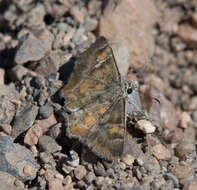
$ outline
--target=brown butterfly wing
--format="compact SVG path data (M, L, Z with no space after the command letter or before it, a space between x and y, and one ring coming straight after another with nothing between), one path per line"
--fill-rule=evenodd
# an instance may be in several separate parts
M115 157L122 151L122 145L123 137L122 132L124 131L125 109L124 102L120 98L122 94L121 84L121 80L119 72L113 56L113 53L107 42L104 38L100 38L86 51L79 56L74 67L74 71L71 76L70 81L63 89L61 93L66 100L66 106L70 111L68 132L69 136L78 138L83 143L94 149L92 150L102 157ZM109 135L114 133L112 128L113 124L109 122L119 119L115 126L114 130L121 129L123 130L118 130L120 134L119 140L115 139L115 141L109 140ZM93 137L99 133L103 135L98 138L93 141ZM102 123L108 114L112 118L106 119L106 124ZM116 135L112 135L114 138L117 134ZM119 149L119 153L117 153Z

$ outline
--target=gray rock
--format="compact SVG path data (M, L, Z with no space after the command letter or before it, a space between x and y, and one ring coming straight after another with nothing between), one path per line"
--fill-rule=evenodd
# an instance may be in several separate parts
M183 140L182 142L178 144L175 148L175 154L178 158L182 159L182 160L187 158L187 156L188 158L190 154L191 156L193 151L194 153L196 149L195 146L194 142L189 140Z
M99 189L105 190L109 189L112 182L112 179L107 177L100 176L96 178L95 183L98 188L99 186Z
M36 177L36 173L38 169L38 167L35 160L34 159L32 153L26 148L25 147L18 144L14 144L11 137L7 136L1 136L0 134L0 171L6 172L10 174L23 181L32 180Z
M106 176L106 172L104 167L103 166L99 161L95 166L94 164L94 171L96 176Z
M13 126L12 137L15 138L19 135L25 131L30 127L32 126L36 118L38 111L38 107L34 105L28 104L25 107L21 108L20 107L18 111L17 109L17 113L14 119Z
M16 1L15 0L15 5L16 3L17 7L20 7L21 11L27 12L28 11L31 9L32 9L33 5L33 0L28 0L26 1L20 0Z
M195 121L193 122L197 122L197 111L194 111L192 114L192 119Z
M5 124L10 124L11 120L12 121L16 111L15 105L12 102L12 100L16 100L19 99L19 94L16 90L14 84L9 84L11 85L0 85L0 123Z
M73 42L78 45L82 44L84 41L82 36L83 36L85 32L85 29L82 25L75 33L72 39Z
M42 27L44 26L44 22L45 10L43 5L41 4L39 4L33 8L29 13L27 22L29 27L34 28Z
M12 10L8 10L4 13L4 17L5 19L11 21L9 22L13 22L17 17L17 16Z
M47 104L46 104L42 106L41 106L39 110L39 116L43 119L49 118L50 116L53 112L53 107L51 105Z
M95 174L93 172L89 172L85 177L84 179L87 184L90 185L96 178Z
M57 123L57 124L50 128L47 134L53 138L54 139L55 139L61 134L61 130L62 124L61 123Z
M44 89L46 85L46 81L44 77L41 75L37 76L39 77L33 78L32 82L31 80L31 85L37 89Z
M60 22L62 23L58 23L57 26L57 27L60 32L64 32L64 33L68 30L69 26L67 23Z
M60 56L58 52L56 51L51 51L48 55L43 58L38 62L30 64L33 69L36 73L40 73L39 74L44 76L48 76L57 72L59 68L60 64Z
M47 163L51 163L49 162L53 160L53 155L52 157L51 153L47 152L41 152L39 156L41 161L42 162L46 164Z
M154 158L150 156L145 154L143 158L142 158L144 161L144 167L148 172L152 172L151 173L156 175L160 173L160 169L161 169L158 161Z
M55 39L53 43L53 49L59 49L62 45L63 47L63 41L65 34L64 32L59 32L55 37Z
M18 79L18 81L22 80L22 79L27 73L28 71L29 70L21 65L17 65L11 69L10 73L10 77L12 81L17 81Z
M57 143L52 137L44 135L43 137L42 135L39 139L39 143L38 141L39 148L43 151L51 153L53 153L57 152L61 150L61 145L60 147Z
M88 190L94 190L95 188L92 184L90 185L85 189Z
M176 176L171 173L166 173L165 175L168 180L172 180L173 181L175 186L178 187L179 185L179 181Z
M87 32L88 31L94 31L96 28L98 24L98 21L95 19L90 17L86 17L85 21L84 26Z
M112 168L109 168L109 170L108 168L106 172L108 174L106 175L112 178L116 177L115 176L115 173L113 169Z
M84 181L81 180L77 182L76 187L79 189L86 189L87 186Z
M24 36L23 37L20 42L17 50L15 58L15 62L18 64L22 64L26 63L30 61L37 61L44 57L45 54L50 50L51 50L52 43L54 39L53 35L47 30L45 29L46 30L37 31L33 33L29 33Z
M49 96L48 92L46 91L46 87L45 89L38 89L40 90L35 89L34 92L33 97L35 102L36 101L37 102L39 106L41 106L45 104L47 100L47 99Z

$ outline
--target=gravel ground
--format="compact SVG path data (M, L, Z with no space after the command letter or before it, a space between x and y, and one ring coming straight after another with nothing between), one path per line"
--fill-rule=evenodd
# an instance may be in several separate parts
M80 190L158 190L195 190L197 185L196 133L197 125L197 8L197 2L193 0L143 0L139 1L135 0L94 0L90 1L84 0L25 0L0 0L0 189L19 190L25 189L34 190ZM93 154L90 150L75 139L69 138L66 132L68 116L64 110L62 98L59 93L66 83L70 73L70 65L80 53L89 48L99 36L104 36L115 44L119 53L116 58L121 74L130 79L137 78L140 85L140 93L143 110L148 113L149 122L144 121L136 124L136 129L127 127L129 134L125 139L125 153L122 159L111 162L105 161Z

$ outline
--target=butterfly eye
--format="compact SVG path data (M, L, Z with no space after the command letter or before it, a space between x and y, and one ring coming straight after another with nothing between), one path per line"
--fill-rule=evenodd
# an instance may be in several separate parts
M127 91L128 94L130 94L134 91L133 90L132 88L128 88Z

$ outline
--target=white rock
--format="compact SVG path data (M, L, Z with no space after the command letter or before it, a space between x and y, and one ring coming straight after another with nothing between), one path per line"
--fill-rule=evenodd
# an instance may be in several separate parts
M144 132L146 134L152 133L155 132L155 128L156 129L154 125L153 127L153 125L150 121L146 120L139 120L137 123L137 128L138 128Z

